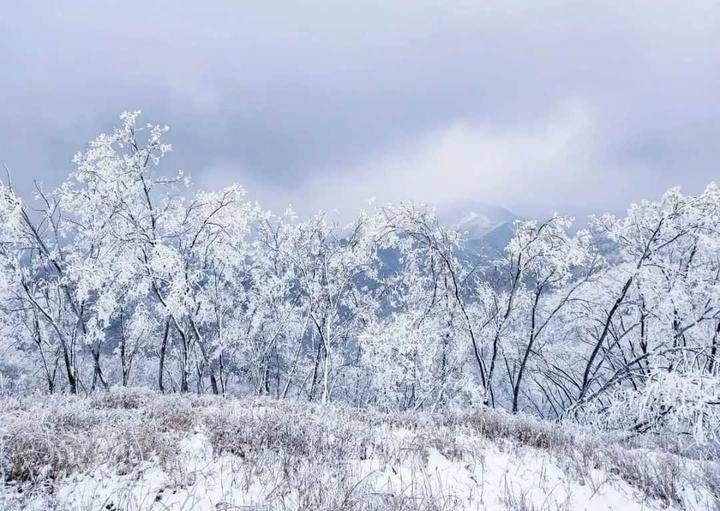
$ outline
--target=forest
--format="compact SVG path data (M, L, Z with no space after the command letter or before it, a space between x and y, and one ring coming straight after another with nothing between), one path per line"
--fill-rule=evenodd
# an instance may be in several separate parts
M290 209L278 215L263 208L238 185L211 192L197 190L186 175L160 165L172 147L166 141L167 127L140 123L139 112L123 114L116 130L99 136L73 158L74 169L60 186L48 192L38 183L34 197L19 197L9 174L0 187L0 388L7 397L34 393L98 395L115 386L147 387L161 393L259 396L295 402L338 403L360 410L444 413L449 410L491 408L635 436L646 435L679 439L688 448L717 451L720 415L720 191L714 183L695 195L671 189L660 197L631 204L624 215L600 214L578 224L566 216L515 221L513 235L503 252L491 257L468 250L462 233L440 223L433 207L410 203L372 207L345 225L322 213L302 219Z

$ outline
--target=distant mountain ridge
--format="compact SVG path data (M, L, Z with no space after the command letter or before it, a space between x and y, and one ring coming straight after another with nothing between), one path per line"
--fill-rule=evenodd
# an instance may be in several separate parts
M480 201L467 200L444 204L437 206L438 218L441 223L456 230L462 234L466 243L466 249L479 255L488 256L499 255L504 249L513 234L513 223L522 218L502 206L491 205Z
M519 217L504 207L487 204L479 201L467 200L438 205L438 217L442 223L463 233L469 238L482 237L503 224L515 222Z

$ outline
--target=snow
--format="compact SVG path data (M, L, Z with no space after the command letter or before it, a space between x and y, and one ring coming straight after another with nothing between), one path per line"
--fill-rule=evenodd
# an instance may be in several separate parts
M388 493L400 492L412 485L422 485L428 493L445 496L455 509L509 509L513 504L528 503L532 508L549 509L566 509L596 511L609 510L627 511L648 509L648 504L641 501L635 490L625 483L618 481L610 482L610 477L600 471L595 471L592 486L581 483L562 471L550 456L533 449L516 449L511 452L504 452L491 445L480 454L479 462L468 462L449 459L436 449L428 449L426 463L405 464L399 467L378 467L374 460L362 463L363 472L373 474L373 483L377 491Z
M12 489L30 489L19 499L38 508L77 509L204 508L264 504L286 508L344 507L347 499L374 499L383 508L404 499L439 502L437 507L631 509L656 505L648 496L694 508L708 507L704 491L720 494L720 468L713 461L720 447L720 257L720 187L712 184L695 196L671 189L656 200L633 204L624 216L599 215L578 231L569 216L522 221L503 209L468 203L451 209L444 220L429 206L407 203L369 208L344 228L325 212L301 220L290 210L280 218L249 199L240 185L209 193L190 187L184 174L155 169L171 146L163 142L166 126L137 124L137 112L122 114L120 127L95 139L73 159L76 168L58 189L25 203L8 184L0 183L0 498L0 508L14 506ZM277 398L277 403L246 414L247 400L231 401L230 396ZM509 235L495 255L477 235L497 241ZM590 430L591 442L576 439ZM406 420L418 429L398 428ZM451 421L459 409L464 420Z
M392 435L411 455L392 463L383 463L379 457L351 461L348 469L359 484L367 485L375 496L401 497L408 502L440 502L450 509L565 509L595 511L638 511L656 508L676 509L645 500L636 489L615 477L598 470L592 471L589 482L584 482L561 468L552 456L540 450L508 444L500 445L488 441L471 457L456 459L446 456L436 448L414 450L417 440L409 431L399 430ZM54 494L55 503L60 509L77 510L105 508L109 510L174 509L256 509L275 508L278 502L275 495L272 503L267 497L274 492L273 481L252 477L252 469L241 458L231 455L215 456L206 434L201 431L194 431L181 440L176 465L164 469L151 460L127 474L117 474L113 467L104 465L92 473L74 474L57 483ZM297 495L289 492L281 498L283 509L299 509ZM47 509L47 496L39 496L26 505L29 510Z
M253 506L262 501L266 488L259 484L243 484L242 459L228 455L215 457L206 435L198 431L181 440L179 447L179 456L175 465L169 469L164 469L150 460L128 474L117 474L115 468L104 465L91 474L78 474L65 478L55 489L55 500L61 509L74 510L96 509L100 508L129 510L154 509L235 509L239 506ZM46 509L46 500L41 497L28 505L27 509L39 510Z

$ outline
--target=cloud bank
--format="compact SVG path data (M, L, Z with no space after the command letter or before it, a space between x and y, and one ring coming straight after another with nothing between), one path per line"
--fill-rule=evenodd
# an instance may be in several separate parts
M289 201L303 212L320 208L340 212L361 206L372 195L383 201L406 199L441 202L471 198L504 205L524 215L545 215L557 210L579 215L598 210L621 210L631 200L652 196L675 184L694 191L718 176L720 117L720 5L713 1L556 2L543 0L518 3L413 1L345 3L185 2L127 0L123 2L27 2L6 6L0 14L0 58L6 71L0 75L0 159L14 171L19 188L28 188L34 176L52 186L69 171L71 155L98 132L110 128L121 110L142 108L147 120L170 124L175 151L167 164L190 171L201 185L211 187L241 181L256 197L278 209Z

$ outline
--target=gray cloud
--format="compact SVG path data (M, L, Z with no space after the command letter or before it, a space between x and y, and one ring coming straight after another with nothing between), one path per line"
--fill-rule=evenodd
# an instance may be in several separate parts
M385 200L408 198L435 202L471 198L507 205L522 214L545 214L557 210L580 214L603 209L622 210L628 201L654 195L675 183L693 190L718 177L720 112L720 7L715 1L677 2L555 2L545 1L520 3L412 1L380 2L27 2L5 7L0 16L0 116L0 158L10 166L22 189L36 176L52 186L69 171L71 155L96 133L112 126L121 110L143 108L146 119L169 124L175 151L167 164L190 171L199 183L211 187L238 181L275 208L289 201L304 212L322 208L344 211L361 206L370 195Z

